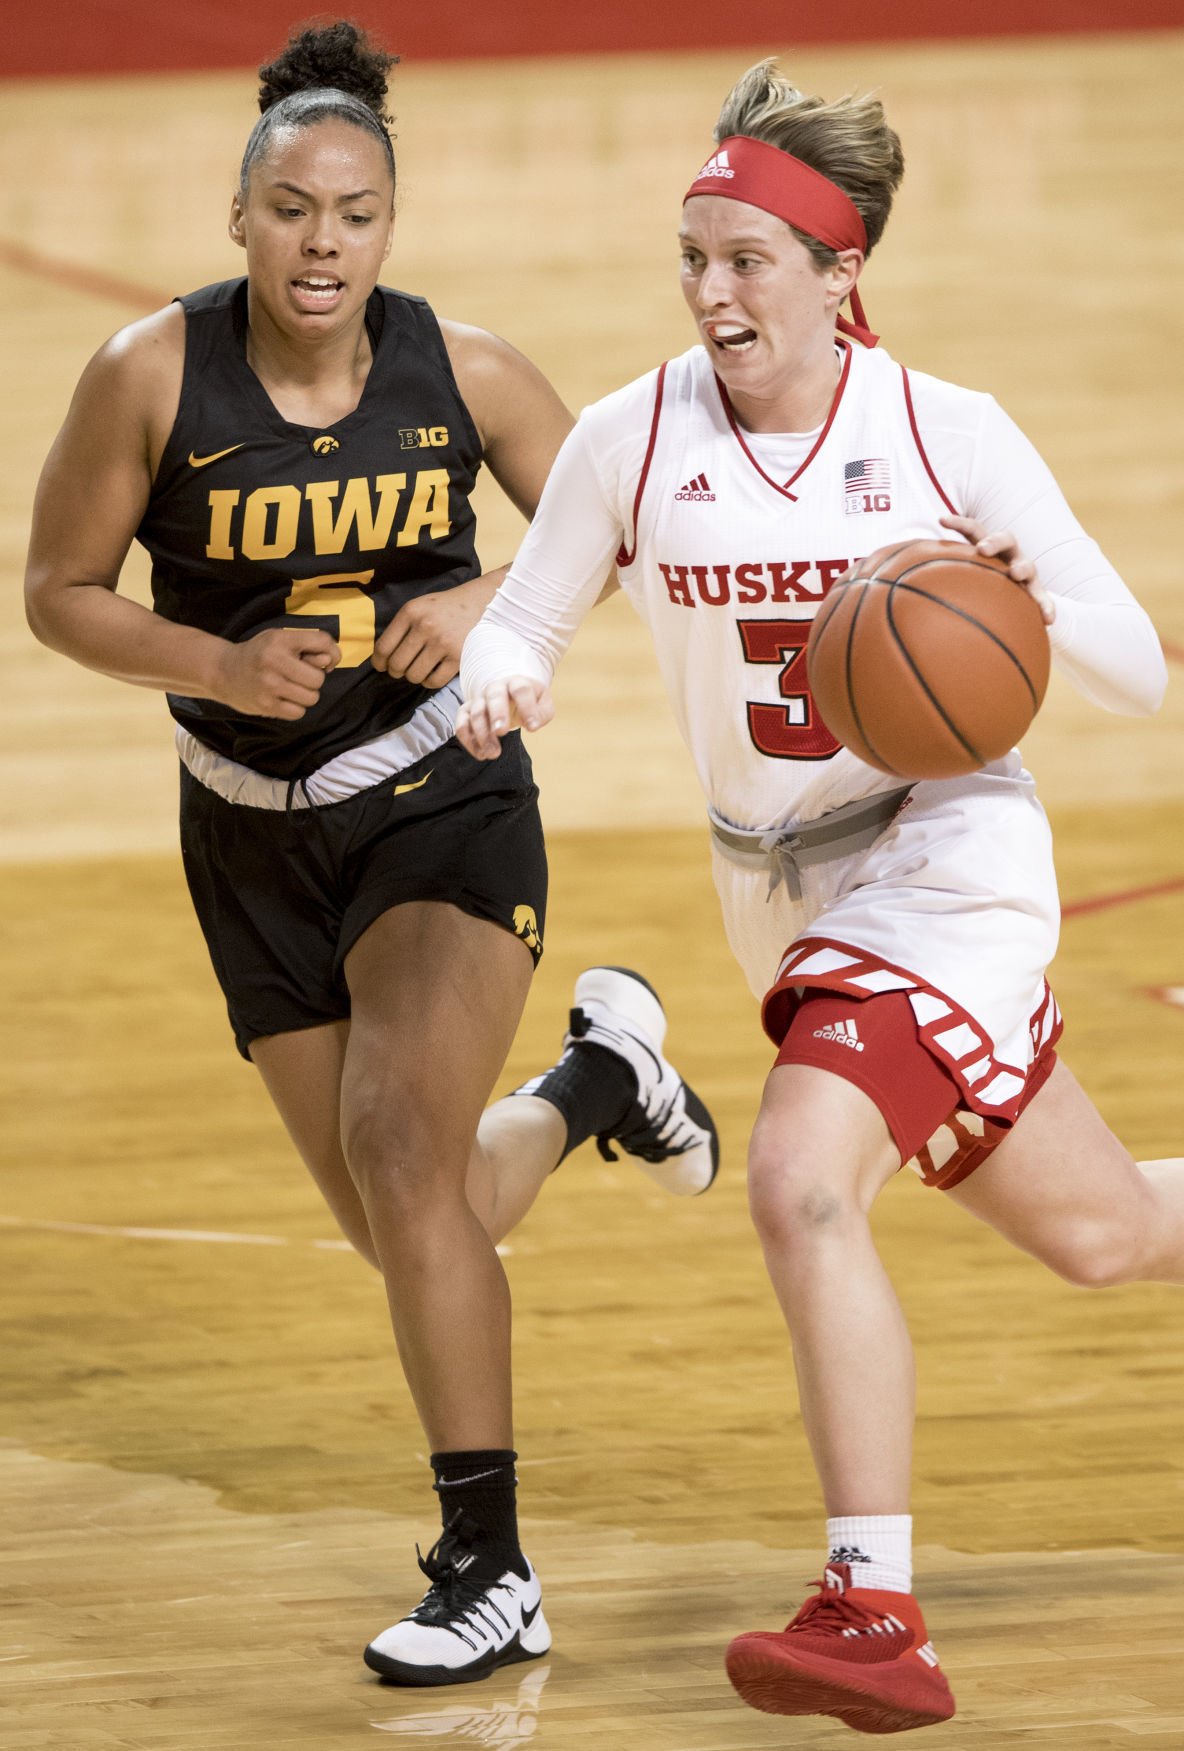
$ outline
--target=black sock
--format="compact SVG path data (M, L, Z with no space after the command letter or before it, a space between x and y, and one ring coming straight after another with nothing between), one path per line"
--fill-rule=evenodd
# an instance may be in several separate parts
M516 1453L511 1450L465 1450L432 1453L430 1461L435 1474L434 1489L439 1493L442 1522L445 1528L459 1511L478 1525L489 1544L496 1547L499 1554L521 1557L516 1508Z
M637 1078L630 1066L614 1052L591 1042L576 1041L553 1068L515 1092L546 1100L558 1110L567 1124L567 1138L562 1159L588 1138L609 1133L620 1123L637 1097Z

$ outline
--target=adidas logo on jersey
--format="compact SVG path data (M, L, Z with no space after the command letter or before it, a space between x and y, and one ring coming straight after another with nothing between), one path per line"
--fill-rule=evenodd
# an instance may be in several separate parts
M864 1051L864 1043L860 1040L855 1021L851 1018L847 1018L841 1023L829 1024L822 1028L814 1030L813 1037L845 1045L859 1052Z
M715 502L716 494L710 490L707 476L704 472L684 485L674 496L676 501Z
M696 181L706 178L715 177L726 179L733 179L736 173L730 166L727 150L722 150L707 161L698 174Z

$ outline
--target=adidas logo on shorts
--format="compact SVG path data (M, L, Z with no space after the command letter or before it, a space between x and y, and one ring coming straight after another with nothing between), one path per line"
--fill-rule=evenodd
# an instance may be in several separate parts
M854 1018L845 1018L844 1022L831 1024L819 1029L814 1030L813 1038L839 1043L859 1052L864 1051L864 1043L860 1040Z
M701 473L682 487L674 496L676 501L684 500L695 501L715 501L716 495L710 490L708 481L705 473Z

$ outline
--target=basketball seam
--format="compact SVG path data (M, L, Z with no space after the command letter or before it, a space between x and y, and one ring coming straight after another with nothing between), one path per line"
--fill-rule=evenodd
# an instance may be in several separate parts
M894 582L888 585L888 597L885 617L887 626L900 652L936 713L950 732L979 766L984 764L981 754L965 737L939 701L917 666L895 623L893 616L893 596L897 586ZM940 598L928 598L935 601Z
M877 564L871 573L861 573L857 567L867 563L866 559L858 562L854 574L854 579L861 581L889 581L879 579L880 567L887 564L900 553L905 551L914 544L911 540L898 543L889 548L880 550L876 556ZM932 563L930 560L922 563Z
M852 658L855 629L864 604L869 599L867 591L861 590L849 623L844 663L847 700L856 727L865 747L881 762L886 770L897 776L902 776L896 769L885 761L864 729L853 686L852 667Z
M1034 710L1039 708L1040 700L1030 677L1022 662L1002 639L972 613L915 584L903 581L914 571L924 569L918 566L903 574L900 579L889 581L880 579L876 581L887 583L890 593L901 587L905 593L916 594L963 619L974 626L1006 655L1023 679L1031 697ZM978 569L995 570L991 566ZM1015 588L1023 587L1016 583Z

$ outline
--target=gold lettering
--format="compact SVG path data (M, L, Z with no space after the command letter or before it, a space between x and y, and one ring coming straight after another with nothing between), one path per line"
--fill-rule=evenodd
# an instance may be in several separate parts
M397 535L396 544L402 546L417 545L422 529L427 528L431 539L445 539L451 530L449 503L449 473L442 469L419 470L415 477L411 502L404 525Z
M235 556L231 541L231 520L233 511L240 499L241 493L237 490L210 490L209 495L210 521L209 537L205 551L207 558L233 561Z
M301 495L295 486L288 485L255 489L247 499L244 514L242 538L242 553L248 558L256 560L285 558L292 553L297 543ZM274 534L268 539L267 528L270 509L274 506L276 511Z
M334 514L334 501L340 491L340 483L336 481L310 482L304 490L312 506L314 549L318 554L342 553L355 525L357 529L357 547L362 551L384 549L389 541L400 493L407 483L405 473L379 475L374 484L378 493L378 507L375 511L368 480L362 478L348 479L336 518Z

